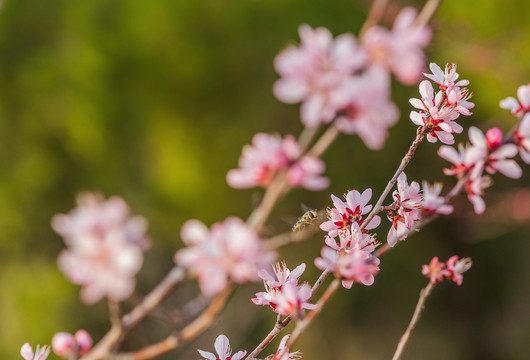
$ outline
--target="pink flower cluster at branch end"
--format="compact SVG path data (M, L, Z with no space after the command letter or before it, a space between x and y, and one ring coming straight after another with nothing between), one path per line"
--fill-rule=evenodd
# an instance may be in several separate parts
M470 258L464 258L460 259L455 255L448 259L447 263L439 262L438 257L434 257L428 265L422 265L422 274L429 278L432 283L442 282L445 279L451 280L460 286L463 280L463 273L467 271L472 266L472 262Z
M93 341L90 335L87 331L81 329L77 331L74 335L64 332L60 332L55 334L52 339L52 348L55 353L56 354L61 357L70 359L74 359L78 358L82 355L86 354L92 347Z
M489 174L493 174L499 171L504 175L511 178L520 178L522 175L522 171L518 164L510 158L516 155L518 150L516 145L509 143L503 144L502 140L503 136L501 130L495 127L491 129L484 135L481 130L475 127L470 127L469 132L469 138L471 143L466 146L459 144L458 150L448 146L441 146L437 153L443 158L453 163L453 167L444 170L445 174L457 177L459 179L468 176L465 186L468 198L474 207L474 211L478 214L482 214L485 210L485 203L482 197L484 189L491 185L491 177L482 175L485 169Z
M266 292L260 292L251 300L257 305L270 306L277 313L281 315L292 315L297 316L301 315L304 309L313 309L317 306L309 303L312 293L310 284L304 283L299 285L298 281L305 269L305 264L301 264L292 271L289 270L284 262L281 264L277 263L273 268L273 272L263 269L258 274L264 281Z
M77 198L77 206L68 214L60 214L53 217L52 226L57 233L62 236L67 248L61 252L58 258L59 267L72 282L82 286L81 299L88 304L92 304L105 297L115 301L123 301L131 295L135 286L135 276L141 267L143 260L143 252L149 247L149 240L145 235L147 223L143 217L137 216L130 216L130 208L122 198L114 196L105 201L101 196L90 193L82 193Z
M302 187L311 190L321 190L329 186L329 179L321 176L325 169L325 163L320 159L313 156L300 156L301 151L293 136L289 135L282 139L278 136L262 133L258 133L253 137L252 145L246 145L243 149L242 154L239 160L239 168L230 170L227 174L227 183L234 188L249 188L257 186L266 187L270 184L276 175L282 170L287 169L287 178L288 184L292 187Z
M411 7L408 7L401 10L395 21L391 32L380 26L375 26L368 29L364 34L362 38L362 42L368 54L368 58L369 62L380 65L393 72L399 81L407 85L411 85L417 83L421 78L422 73L425 68L425 56L422 50L429 42L432 34L430 28L425 26L418 26L414 24L417 16L417 10Z
M220 334L216 339L214 345L216 351L218 356L212 353L201 350L197 350L201 356L209 360L240 360L246 355L247 351L239 351L232 356L232 350L229 343L229 339L224 335Z
M33 350L29 343L25 343L21 348L20 353L22 357L26 360L46 360L49 355L50 351L50 348L46 345L42 346L41 348L38 344L34 353Z
M200 288L204 295L209 296L215 295L225 288L229 280L239 283L258 280L258 271L269 266L274 260L276 256L274 252L267 250L262 240L240 218L231 217L222 222L213 224L210 230L198 220L190 220L184 224L181 230L181 238L188 247L180 250L176 253L174 259L177 264L188 269L198 277Z
M290 46L281 52L275 59L275 67L281 78L275 83L273 91L278 99L286 103L301 103L301 120L306 127L313 128L321 124L327 124L335 120L338 129L345 133L357 133L370 149L382 149L388 133L388 128L396 123L399 117L398 109L390 99L390 72L394 72L399 80L408 84L417 83L426 65L422 48L430 41L431 31L427 28L413 25L417 13L413 8L406 8L397 16L392 32L378 26L368 29L362 38L362 45L358 45L357 40L353 34L343 34L334 39L330 31L324 28L312 28L305 24L299 28L300 46Z
M419 126L424 126L428 129L427 136L427 140L432 143L436 142L438 138L442 143L449 144L453 144L454 140L453 133L462 133L463 127L454 121L461 115L470 116L472 113L468 110L474 107L474 104L468 101L472 95L467 88L460 88L470 82L466 80L455 82L458 77L455 64L447 65L444 73L436 63L431 63L430 67L433 74L426 74L424 75L439 84L439 90L435 95L433 85L427 80L422 81L419 86L421 99L412 98L409 103L419 111L411 111L410 118L413 123Z

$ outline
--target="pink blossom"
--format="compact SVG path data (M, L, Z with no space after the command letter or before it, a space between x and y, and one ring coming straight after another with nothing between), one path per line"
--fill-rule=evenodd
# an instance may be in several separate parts
M329 236L333 238L337 236L340 229L346 228L350 229L353 223L363 224L364 220L361 216L368 214L372 208L372 205L367 205L370 200L373 191L368 187L362 194L355 190L350 191L344 195L346 202L344 202L335 196L331 195L335 208L327 208L327 213L328 221L322 223L320 227L323 231L327 231ZM381 220L379 216L375 216L365 228L365 230L370 230L379 226Z
M399 81L407 85L411 85L419 81L425 68L425 58L422 48L426 46L431 38L431 32L430 28L423 26L416 26L414 23L417 16L417 10L411 7L406 7L397 15L391 32L381 26L375 26L368 29L364 34L362 38L362 42L367 51L370 62L380 64L389 70L393 72Z
M274 360L297 360L302 359L301 352L297 351L293 353L289 353L290 349L286 347L287 342L291 335L287 335L282 338L277 351L273 357L271 358Z
M32 348L29 343L25 342L21 348L20 353L22 357L26 360L44 360L48 357L50 352L50 348L46 345L45 345L41 348L38 344L34 353Z
M421 219L422 198L419 184L414 181L408 186L406 175L402 171L397 180L397 189L393 194L394 202L388 211L386 211L388 217L392 224L389 231L387 239L389 245L393 247L397 242L399 240L405 240L410 230L415 223Z
M246 355L247 351L239 351L232 356L232 350L229 343L229 339L224 335L221 334L216 338L214 346L218 356L218 358L215 354L201 350L197 350L201 356L209 360L240 360Z
M300 153L300 148L293 136L287 135L283 140L278 136L262 133L258 133L253 137L252 145L246 145L243 149L242 154L239 160L239 168L230 170L227 174L227 182L231 187L238 188L248 188L256 186L267 187L278 173L282 170L289 167L287 175L287 181L291 187L303 187L312 190L321 190L325 188L329 185L329 179L320 176L325 170L325 164L321 159L311 156L304 156L299 159Z
M278 294L282 289L282 288L287 282L291 282L298 286L298 281L305 269L305 264L302 263L291 272L286 265L284 261L282 264L276 263L273 267L273 274L267 270L263 269L258 272L259 277L263 279L266 291L267 292L260 292L256 294L256 298L251 299L257 305L270 305L275 311L278 303L276 298Z
M276 70L281 77L274 85L274 94L281 101L288 103L294 103L303 102L301 109L301 119L303 124L308 127L314 127L321 123L328 123L333 120L336 110L333 105L333 98L346 79L357 71L363 65L365 58L363 50L358 47L355 37L350 34L342 34L334 40L330 31L322 27L313 29L307 25L300 25L299 32L301 41L299 47L291 46L281 52L276 58L274 63Z
M510 110L513 114L517 116L521 116L530 111L530 84L526 85L523 85L518 88L517 93L518 99L511 97L506 98L500 101L500 107L504 109Z
M316 305L309 303L312 296L312 290L309 284L305 283L298 285L292 282L286 282L281 289L276 295L277 306L275 310L279 315L287 316L292 315L297 317L301 317L304 308L311 310L316 308Z
M350 249L352 250L339 253L331 248L324 246L321 250L321 257L315 259L315 266L321 270L328 270L334 273L337 277L341 278L343 287L350 289L354 282L361 283L370 287L374 282L374 277L379 271L379 259L369 253L358 248Z
M525 163L530 164L530 113L526 113L523 117L519 125L516 130L515 134L515 138L517 143L519 147L519 153L522 159Z
M457 103L460 97L459 98L460 87L469 85L469 80L463 80L457 81L459 75L456 71L456 64L446 64L445 71L444 71L435 63L430 63L430 69L433 74L428 74L424 73L425 76L440 85L440 89L445 92L449 103L452 104Z
M437 213L447 215L453 212L453 206L445 203L445 198L440 195L443 185L439 182L435 183L431 186L425 181L422 182L423 193L422 210L426 213Z
M390 78L384 69L379 66L372 66L359 76L350 78L344 85L343 91L336 97L338 112L336 123L338 129L345 133L350 134L356 133L370 149L378 150L382 148L388 135L388 128L396 124L399 118L399 111L395 104L390 100Z
M410 118L413 123L419 126L425 126L430 129L427 135L427 140L433 144L437 139L446 144L454 144L454 138L452 133L461 133L463 129L459 124L454 121L460 114L456 104L449 104L446 97L444 95L443 91L438 91L435 96L432 85L429 81L425 80L420 83L419 88L422 99L417 99L413 98L408 101L420 111L411 111Z
M189 246L176 252L174 259L176 263L188 269L198 277L199 285L204 295L209 296L215 295L225 288L229 280L239 283L258 280L258 271L268 266L275 259L275 254L267 249L262 241L241 219L234 217L229 217L222 223L214 223L210 230L198 220L191 220L185 223L181 230L181 239Z
M114 196L105 201L101 196L89 193L85 193L78 196L77 201L78 206L68 214L60 214L53 217L52 226L55 231L62 236L67 248L60 253L58 260L59 267L72 282L82 286L81 299L88 304L92 304L104 297L117 301L124 300L130 296L135 286L134 276L139 270L143 261L143 252L149 247L149 240L145 234L147 223L144 218L137 216L131 217L129 207L121 197Z
M355 248L359 248L370 253L374 251L376 247L380 244L373 235L361 231L358 223L354 222L350 229L345 228L338 230L339 241L329 236L329 235L325 237L325 243L331 248L339 252L340 253L349 251Z
M262 133L257 133L252 140L252 145L245 145L239 160L239 168L230 170L227 175L227 181L230 186L236 188L248 188L256 186L264 187L268 186L276 174L281 170L287 167L294 158L298 157L300 151L295 139L291 135L287 135L283 140L278 136Z
M486 207L483 198L482 200L483 190L491 185L491 178L488 176L481 176L484 169L484 163L479 161L471 171L469 178L466 183L465 187L469 201L471 202L474 208L475 213L480 215L484 212Z
M313 156L303 156L289 168L287 175L287 181L290 186L295 188L300 187L315 191L322 190L328 187L330 182L328 178L320 176L325 170L325 163L320 159Z
M444 174L451 176L455 176L459 178L463 177L468 172L475 167L478 162L482 162L485 158L487 154L484 148L473 146L469 146L465 147L463 144L459 144L458 151L452 147L448 146L439 146L438 155L444 159L454 164L454 166L449 169L443 169Z
M431 283L442 282L448 273L445 267L445 263L439 261L438 257L434 257L428 265L422 265L422 274L429 278Z
M488 131L489 136L485 136L480 129L474 127L470 127L469 132L469 137L473 146L479 148L484 153L488 153L487 157L486 168L485 168L488 173L493 174L498 171L508 177L516 179L522 177L522 170L514 160L508 158L513 157L517 154L518 150L517 146L513 144L508 144L500 145L499 134L502 140L502 132L497 128L493 128Z
M463 273L467 271L472 266L472 262L470 258L463 258L459 260L458 256L454 255L446 262L447 268L447 278L453 280L456 284L460 286L463 280Z
M52 339L52 349L58 356L66 358L77 358L81 355L85 354L91 349L93 342L91 337L89 333L82 329L77 331L74 335L64 332L60 332L55 334Z

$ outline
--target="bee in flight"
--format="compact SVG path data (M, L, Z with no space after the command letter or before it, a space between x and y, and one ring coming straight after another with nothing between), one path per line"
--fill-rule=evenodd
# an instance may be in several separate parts
M304 213L294 225L293 224L292 231L295 231L294 232L303 230L307 225L312 224L313 221L317 218L318 214L316 209L311 209Z

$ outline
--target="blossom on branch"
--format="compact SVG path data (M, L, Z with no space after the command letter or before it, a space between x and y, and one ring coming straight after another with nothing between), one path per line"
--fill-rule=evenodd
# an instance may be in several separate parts
M428 74L424 73L424 76L428 78L438 84L441 90L445 92L449 104L457 103L460 99L459 92L460 94L460 87L469 85L469 80L463 80L457 81L459 75L456 71L456 64L446 64L445 71L444 71L435 63L430 63L429 67L432 73L433 74Z
M38 344L34 353L33 350L29 343L25 342L21 348L20 353L22 357L26 360L46 360L49 355L50 351L50 348L46 345L42 346L41 348Z
M239 162L239 168L230 170L227 174L226 179L228 184L234 188L249 188L257 186L263 187L267 187L278 173L283 170L288 168L287 177L288 184L292 187L303 187L312 190L321 190L325 188L329 185L329 179L321 176L325 169L325 165L323 161L317 157L305 155L299 158L301 154L300 148L293 136L287 135L283 139L278 136L262 133L258 133L253 137L252 144L244 146Z
M471 258L465 258L459 259L456 255L449 258L447 262L439 262L438 257L434 257L428 265L422 265L422 274L429 278L431 283L441 282L445 279L454 281L457 285L461 286L463 279L463 273L468 271L472 264Z
M263 242L252 229L247 226L240 218L230 217L223 222L213 224L210 230L198 220L188 220L181 229L181 238L188 247L178 250L173 259L177 264L190 270L192 274L197 275L201 292L207 296L212 296L223 290L230 280L239 283L258 280L258 271L269 266L276 256L274 252L267 250Z
M307 25L301 25L299 29L300 47L290 46L278 54L274 62L275 67L281 78L275 82L273 91L276 98L286 103L295 103L302 102L301 111L301 121L307 127L313 128L322 123L329 123L334 119L336 110L333 99L341 90L343 84L349 76L353 74L362 67L365 61L365 53L357 44L356 38L351 34L344 34L339 36L334 40L332 35L328 29L320 27L314 29Z
M101 196L90 193L82 193L77 198L78 206L68 214L55 215L52 220L52 227L58 234L62 236L67 248L61 252L58 258L58 266L72 282L82 286L81 299L88 304L92 304L105 297L115 301L124 300L130 296L135 286L135 276L143 263L143 252L149 247L149 240L145 234L147 223L143 217L137 216L130 216L130 208L122 198L114 196L105 201Z
M518 100L513 97L508 97L500 101L500 107L504 109L510 110L513 114L517 116L521 116L530 111L530 84L526 85L523 85L518 88L517 92Z
M232 350L229 343L229 339L225 335L221 334L216 339L214 345L216 351L218 355L218 358L215 354L201 350L197 350L201 356L209 360L240 360L246 355L247 351L239 351L232 356Z
M521 158L525 163L530 164L530 113L524 115L519 125L518 126L514 135L516 142L519 147L519 153Z
M316 308L317 304L311 304L310 302L312 295L312 289L309 284L305 283L298 285L293 282L286 282L278 291L275 298L276 304L275 312L280 315L286 316L291 315L300 318L302 317L304 309L312 310Z
M445 203L445 198L440 195L443 185L439 182L429 185L427 181L423 181L422 184L423 194L422 207L422 211L427 214L432 213L437 213L447 215L453 212L453 206Z
M56 354L61 357L70 359L71 358L77 358L81 355L86 354L92 347L93 341L90 335L87 331L80 329L73 335L69 333L63 332L59 332L54 335L52 339L52 348L55 353Z
M425 56L422 49L428 44L431 38L431 31L429 27L423 26L418 26L414 24L417 17L417 10L411 7L406 7L400 11L395 20L392 31L390 31L380 26L374 26L368 29L361 38L363 44L368 54L368 58L370 62L383 66L389 71L393 72L399 81L407 85L411 85L417 83L421 78L422 73L425 68Z

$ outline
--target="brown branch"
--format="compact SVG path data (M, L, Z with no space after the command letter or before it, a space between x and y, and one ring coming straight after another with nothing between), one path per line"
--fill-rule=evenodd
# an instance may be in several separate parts
M399 360L409 339L412 332L416 326L424 310L426 300L431 293L436 284L437 283L429 282L425 288L420 291L420 296L413 315L411 320L405 332L402 336L399 342L396 350L392 359L393 360Z

